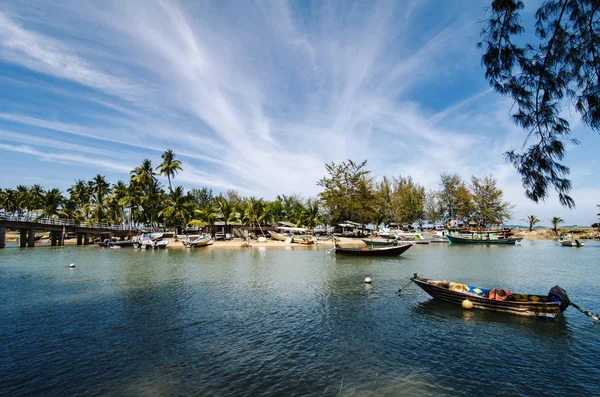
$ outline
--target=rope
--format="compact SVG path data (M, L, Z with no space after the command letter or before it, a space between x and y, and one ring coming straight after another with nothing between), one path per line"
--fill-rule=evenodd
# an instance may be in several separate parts
M402 291L403 290L410 286L412 282L412 279L410 279L408 283L397 291L396 294L396 295L400 296L400 295Z
M582 308L575 304L575 303L572 302L569 304L584 314L593 319L597 321L600 321L599 315L598 314L594 315L593 313L586 310Z

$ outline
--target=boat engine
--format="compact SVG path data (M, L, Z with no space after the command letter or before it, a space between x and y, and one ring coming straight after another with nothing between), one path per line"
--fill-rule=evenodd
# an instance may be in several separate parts
M548 296L548 302L560 302L560 310L564 312L571 303L565 290L557 285L550 289Z

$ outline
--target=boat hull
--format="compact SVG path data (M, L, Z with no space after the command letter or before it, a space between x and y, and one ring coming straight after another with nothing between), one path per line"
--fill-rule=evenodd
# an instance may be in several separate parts
M286 241L290 236L278 233L273 231L269 231L269 233L271 237L273 240L282 241Z
M577 240L563 240L562 242L561 240L561 245L564 246L579 247L583 247L584 245L584 243Z
M378 248L342 248L338 246L335 247L335 253L338 255L361 256L395 256L400 255L407 250L413 245L411 244L404 244L406 245L388 247Z
M368 246L396 246L398 245L398 241L394 239L386 240L375 240L363 239L362 241Z
M480 239L460 237L458 236L446 235L446 237L450 243L467 244L493 244L514 245L523 239L520 238L495 239L485 239L487 238Z
M478 296L473 294L455 291L428 283L427 279L419 278L410 279L433 298L460 305L466 299L470 300L473 304L473 309L479 309L507 313L515 315L527 317L548 318L552 319L561 314L560 306L560 302L529 302L501 301Z

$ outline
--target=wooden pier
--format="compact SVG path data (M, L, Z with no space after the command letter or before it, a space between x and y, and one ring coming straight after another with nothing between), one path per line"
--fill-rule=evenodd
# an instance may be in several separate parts
M50 232L50 240L51 246L64 245L64 238L67 233L76 234L77 238L77 245L85 245L91 242L91 236L99 236L102 241L107 238L118 237L123 238L134 236L147 231L147 229L128 225L113 225L104 223L84 222L78 223L72 220L56 218L38 218L33 216L6 214L0 214L0 248L4 248L6 240L6 229L19 230L20 234L19 241L20 247L35 247L35 232Z

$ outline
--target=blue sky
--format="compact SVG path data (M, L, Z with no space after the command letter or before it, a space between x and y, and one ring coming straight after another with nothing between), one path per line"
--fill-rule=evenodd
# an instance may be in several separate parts
M577 112L565 108L564 115L572 124L573 135L583 144L570 148L565 162L571 169L576 210L563 209L554 195L541 205L526 200L516 171L503 160L502 153L513 147L521 148L525 134L509 121L510 104L488 88L480 62L481 52L476 49L483 15L490 1L362 1L356 2L212 1L16 1L0 2L0 162L2 187L39 183L47 187L67 188L76 179L90 179L99 172L113 182L128 179L129 171L149 157L156 166L164 149L173 148L185 168L174 180L187 188L207 186L218 192L228 189L272 199L278 194L298 193L309 198L320 192L315 182L325 174L324 162L367 159L375 177L409 175L428 188L436 189L441 172L457 173L466 179L493 173L508 200L515 204L514 221L533 213L543 220L560 215L567 223L587 225L595 221L600 190L594 170L598 168L599 136L580 123ZM536 9L525 9L525 19Z

